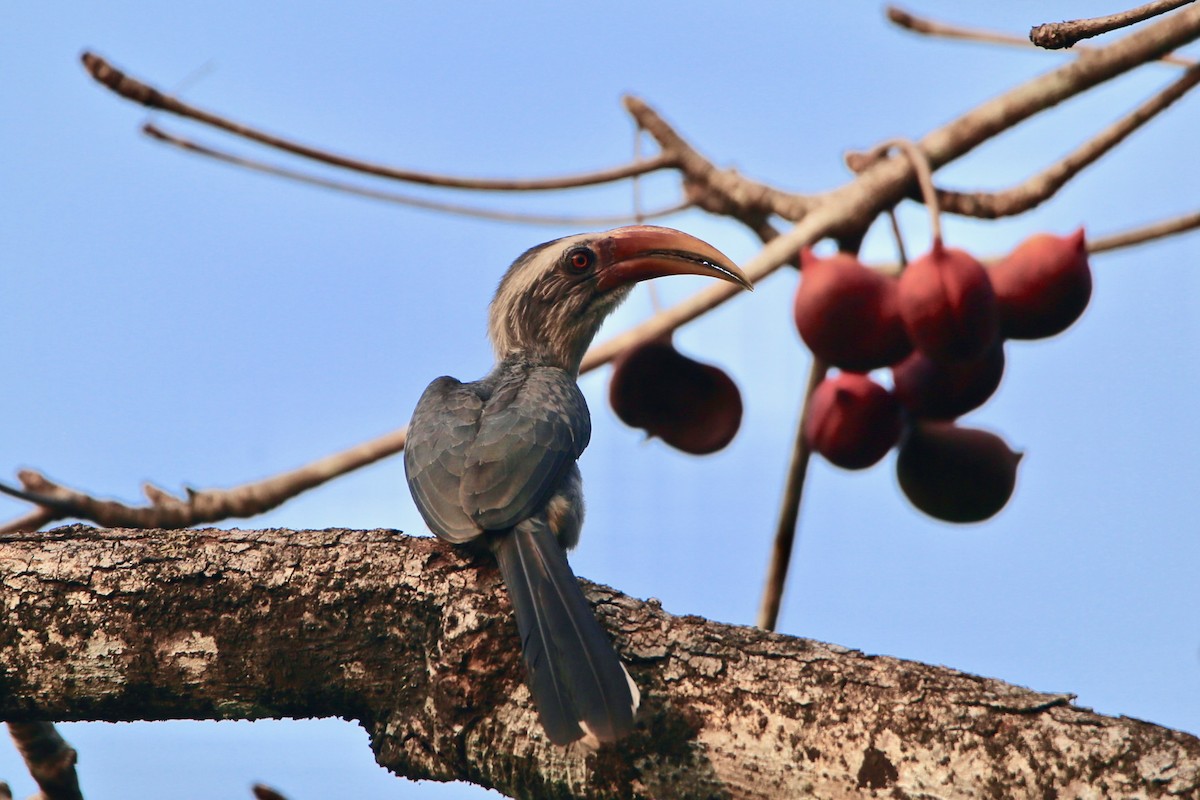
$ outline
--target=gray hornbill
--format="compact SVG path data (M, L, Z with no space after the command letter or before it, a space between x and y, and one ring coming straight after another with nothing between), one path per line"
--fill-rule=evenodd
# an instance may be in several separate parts
M617 739L631 732L640 695L582 593L564 553L578 542L584 511L581 478L576 461L589 442L591 426L588 407L576 382L582 358L602 322L638 281L676 273L714 276L752 289L750 282L724 255L701 240L670 228L633 225L601 233L570 236L533 247L515 260L502 279L490 307L488 332L498 361L487 377L466 384L448 376L435 379L420 397L409 428L404 461L409 488L422 517L437 536L452 543L482 545L495 555L515 612L530 689L544 729L552 742L561 746L583 738L592 745Z

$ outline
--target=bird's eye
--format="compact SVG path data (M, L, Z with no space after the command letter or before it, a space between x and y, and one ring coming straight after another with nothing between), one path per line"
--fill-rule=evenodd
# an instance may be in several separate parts
M595 261L596 257L594 252L587 248L580 247L569 251L565 260L565 265L570 272L577 274L582 274L592 267Z

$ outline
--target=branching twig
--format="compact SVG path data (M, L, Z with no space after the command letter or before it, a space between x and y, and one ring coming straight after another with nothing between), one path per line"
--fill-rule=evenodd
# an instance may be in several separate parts
M888 19L900 27L918 34L969 41L1018 47L1027 49L1035 46L1028 37L946 23L919 16L896 6L888 6L886 12ZM1191 59L1167 53L1158 60L1184 67L1194 66L1197 62ZM1086 52L1095 48L1087 46L1075 47L1076 52Z
M309 159L371 175L424 185L475 190L509 191L550 190L598 185L627 178L672 166L669 158L662 156L613 168L578 175L544 179L490 179L462 178L408 170L376 164L314 148L260 131L183 102L125 74L96 54L85 52L80 58L93 78L122 97L152 109L158 109L206 124L253 141Z
M961 192L938 188L937 199L943 211L977 218L992 219L1020 214L1033 208L1053 196L1068 182L1139 128L1200 83L1200 65L1190 69L1180 78L1125 117L1105 129L1064 158L1020 184L999 192ZM851 153L847 155L847 163L854 169L862 169L872 159L870 154ZM912 194L915 199L921 199L920 195Z
M1059 49L1070 48L1079 41L1133 25L1151 18L1168 12L1192 2L1192 0L1155 0L1130 10L1100 17L1053 23L1047 23L1033 27L1029 35L1030 41L1039 47L1050 49Z
M627 224L633 221L632 215L586 216L564 216L502 211L442 202L384 191L326 178L236 155L167 132L152 124L145 124L141 130L150 137L185 150L243 168L311 185L381 201L446 213L498 221L537 225L592 227L602 227ZM642 213L642 219L657 219L677 213L690 207L691 203L683 202L670 207Z
M36 800L83 800L75 768L77 753L58 733L52 722L8 722L10 734L30 773L42 791Z
M243 518L263 513L295 496L330 480L403 450L407 429L401 429L296 469L264 480L226 489L188 490L186 498L179 498L148 484L143 489L151 503L146 506L132 506L115 501L100 499L58 484L31 470L22 470L18 475L25 492L46 497L53 505L44 508L40 524L67 518L86 519L108 527L179 528L236 517ZM27 515L0 527L0 533L29 529L16 525L34 515Z

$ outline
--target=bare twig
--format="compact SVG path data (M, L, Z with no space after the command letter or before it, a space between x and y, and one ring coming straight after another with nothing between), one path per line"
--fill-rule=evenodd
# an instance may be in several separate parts
M768 630L775 630L798 529L799 513L811 452L804 432L810 412L810 399L819 384L823 381L828 370L828 365L814 356L810 369L803 399L777 526L756 626Z
M115 501L103 500L58 484L31 470L22 470L18 475L25 492L46 497L54 507L44 507L41 524L68 518L86 519L108 527L179 528L236 517L243 518L260 514L311 488L403 450L407 429L402 429L267 479L227 489L188 490L186 498L179 498L149 484L143 488L151 504L145 506L132 506ZM0 527L0 533L29 529L15 525L33 516L28 515Z
M10 734L24 760L31 775L41 790L38 800L83 800L75 768L77 753L61 736L51 722L8 722Z
M1051 197L1068 182L1143 125L1183 96L1200 82L1200 65L1190 69L1176 81L1125 117L1110 126L1053 165L1020 184L999 192L961 192L939 189L936 195L943 211L972 217L990 219L1020 214L1033 208Z
M583 216L545 215L502 211L442 202L384 191L326 178L236 155L167 132L152 124L145 124L141 130L150 137L185 150L243 168L319 187L392 203L446 213L498 221L537 225L595 227L625 224L633 220L632 215ZM692 203L684 202L670 207L642 213L642 218L662 218L689 208Z
M811 207L812 197L783 191L745 177L733 169L721 170L693 147L649 105L636 96L625 96L624 105L639 126L657 140L663 155L671 158L671 165L682 173L685 191L694 204L711 212L737 219L756 231L771 214L798 222Z
M1029 39L1033 44L1046 49L1059 49L1070 48L1079 41L1135 24L1176 9L1193 1L1191 0L1154 0L1146 4L1124 12L1098 17L1038 25L1031 29Z
M157 109L191 119L268 146L320 162L376 176L425 185L477 190L512 191L549 190L599 185L672 166L669 159L663 156L637 163L571 176L543 179L490 179L462 178L408 170L372 163L311 147L266 133L183 102L125 74L96 54L85 52L80 59L94 79L122 97L152 109Z
M889 20L901 27L915 33L937 37L1018 47L1027 49L1035 46L1027 36L1019 36L1007 33L955 25L922 17L895 6L887 6L886 13ZM1184 57L1168 54L1158 59L1164 62L1186 67L1194 66L1197 62ZM1095 48L1087 46L1076 47L1075 52L1086 52Z
M1089 253L1099 253L1132 246L1194 230L1200 228L1200 212L1194 212L1189 214L1139 227L1107 236L1089 240L1087 244Z

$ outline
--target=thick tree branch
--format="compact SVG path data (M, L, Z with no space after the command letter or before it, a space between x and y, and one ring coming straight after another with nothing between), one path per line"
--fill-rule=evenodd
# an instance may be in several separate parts
M1050 49L1059 49L1070 48L1080 40L1100 35L1142 22L1155 16L1163 14L1192 2L1192 0L1154 0L1143 5L1123 12L1099 17L1054 23L1047 23L1033 27L1029 35L1030 41L1039 47Z
M1111 796L1188 796L1200 791L1200 739L1131 719L1105 717L1071 705L1067 695L1042 694L959 672L665 612L601 586L586 586L598 615L613 635L642 691L644 714L633 737L596 753L556 748L543 738L522 679L516 632L495 568L431 539L414 539L392 531L191 531L101 530L78 526L37 534L0 536L0 581L10 602L0 625L0 719L185 719L344 716L365 726L380 764L411 778L464 779L520 797L732 798L924 796L984 799L1001 785L1011 797L1083 796L1103 784Z

